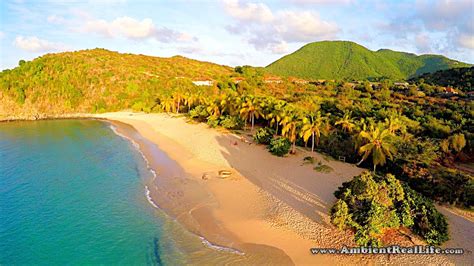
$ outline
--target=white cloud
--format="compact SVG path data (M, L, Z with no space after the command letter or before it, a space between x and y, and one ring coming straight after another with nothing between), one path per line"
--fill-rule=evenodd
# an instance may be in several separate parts
M427 34L423 33L416 35L415 40L415 44L418 51L418 52L425 53L429 53L432 51L431 46L432 41L431 40Z
M354 0L293 0L290 2L293 2L297 4L314 4L333 5L338 5L342 4L345 5L350 4L354 2Z
M458 41L459 45L465 48L472 49L474 49L474 35L470 34L460 34L458 38Z
M47 17L47 21L50 23L55 24L61 24L65 22L66 20L65 21L64 17L56 15L51 15Z
M240 4L238 0L224 0L224 7L227 13L228 13L233 17L239 20L243 21L264 22L269 22L273 20L273 16L272 12L269 7L264 4L260 3L250 3Z
M269 7L264 4L245 3L243 4L235 0L224 1L224 8L230 16L234 18L237 22L236 24L227 26L226 28L228 32L245 36L248 42L254 46L258 50L268 49L275 53L282 53L289 48L287 43L294 42L303 42L314 41L334 37L339 30L336 24L321 19L318 14L308 11L296 11L284 10L272 12Z
M87 18L81 30L85 32L93 32L108 37L119 37L119 36L131 39L142 39L153 38L162 42L188 42L197 40L196 38L186 33L181 33L165 27L157 28L149 17L142 20L137 20L127 16L117 18L111 21L100 19Z
M283 54L288 52L289 50L288 44L284 41L279 42L281 43L274 44L270 46L271 49L273 53L278 54Z
M64 50L65 46L59 43L56 43L41 39L35 36L26 37L22 36L18 36L15 38L14 45L17 47L23 50L31 52L44 52L55 51Z
M338 27L334 24L320 19L319 16L308 11L303 12L285 11L278 14L275 27L278 33L282 36L284 40L291 41L313 41L315 39L328 37L334 35L338 31Z
M472 13L474 9L474 1L470 0L440 0L434 1L422 0L418 0L415 5L415 8L417 12L417 16L422 20L426 28L434 30L449 30L450 27L457 26L461 20L469 19L472 24Z
M3 38L5 35L3 31L0 31L0 39L4 39Z

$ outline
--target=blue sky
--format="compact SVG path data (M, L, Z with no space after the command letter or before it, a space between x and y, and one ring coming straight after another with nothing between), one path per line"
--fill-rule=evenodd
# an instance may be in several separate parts
M365 1L349 0L323 0L241 1L237 0L205 1L87 0L79 1L73 0L9 1L1 0L0 5L0 69L15 67L20 59L30 60L46 53L85 49L99 47L116 51L168 57L178 54L197 59L233 66L247 64L257 66L264 66L309 42L325 40L352 40L373 50L384 48L415 53L434 53L474 64L474 0L444 0L392 1L370 0Z

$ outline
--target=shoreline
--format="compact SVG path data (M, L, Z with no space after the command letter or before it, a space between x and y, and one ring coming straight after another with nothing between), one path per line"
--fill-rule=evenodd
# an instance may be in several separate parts
M157 146L185 170L187 183L175 182L171 186L159 188L163 191L177 189L183 193L175 199L187 206L187 210L183 212L183 206L164 206L166 212L174 217L192 232L196 230L213 244L240 250L250 257L272 257L282 265L282 258L287 258L286 264L311 264L315 263L338 264L399 263L448 264L458 260L452 256L427 256L423 255L411 256L400 255L394 256L368 256L364 255L348 256L311 255L309 249L313 247L326 247L339 248L345 245L354 246L351 233L338 231L330 224L328 212L334 200L333 192L343 183L364 170L352 165L324 158L320 154L301 151L296 154L282 159L269 154L263 146L242 142L236 135L209 128L203 124L197 124L164 114L142 114L121 112L102 114L96 117L110 121L118 121L132 126L141 136ZM316 173L312 168L302 165L302 158L306 155L311 155L336 169L331 174ZM186 196L190 187L203 191L208 195L195 202L196 198ZM150 194L160 208L167 203L158 192ZM218 170L228 170L232 172L231 178L217 178ZM406 239L396 239L398 244L409 246L414 244ZM415 244L425 243L414 237ZM158 170L158 181L162 178ZM265 251L258 248L266 247Z
M159 158L155 158L150 154L146 154L143 150L145 145L150 145L150 143L144 143L142 139L135 139L137 138L131 135L135 133L139 134L135 128L125 128L130 125L127 125L113 120L103 119L99 118L99 119L93 118L97 120L106 122L110 127L115 134L123 138L131 143L145 161L147 170L152 174L153 178L149 181L149 185L153 186L152 182L154 182L156 178L160 178L156 171L151 165L150 161L154 161L158 162ZM207 247L215 250L222 251L239 255L245 255L245 253L239 250L233 248L212 243L207 239L203 236L195 232L191 232L200 239L202 244ZM167 210L162 207L160 207L153 197L150 189L148 185L145 185L145 194L149 204L155 208L168 213ZM161 164L164 162L159 162ZM155 148L159 149L158 147Z
M387 256L346 256L310 255L309 247L325 247L338 248L343 245L354 246L350 233L337 230L329 223L328 214L334 190L344 181L348 180L362 170L349 164L328 160L319 154L299 151L297 155L281 158L270 155L262 146L241 142L236 135L209 128L203 124L189 124L182 118L171 117L165 114L151 114L118 112L95 115L73 115L53 119L98 119L113 125L119 125L117 129L130 133L129 140L138 143L139 149L151 170L156 172L156 176L148 185L150 197L157 206L198 237L203 237L209 244L242 251L245 262L258 262L285 264L351 264L384 263L395 264L406 263L437 264L470 263L472 242L469 238L473 231L472 222L457 214L445 212L450 221L452 238L445 247L464 247L469 255L462 256L428 256L424 255L408 256L403 255ZM301 165L303 156L309 154L332 166L335 170L329 174L317 173L310 167ZM220 170L228 170L232 172L231 178L220 179L216 173ZM165 167L169 161L163 164L163 154L175 165L169 169ZM408 246L414 244L406 241L397 244ZM154 145L162 154L153 154ZM259 261L262 255L266 260Z

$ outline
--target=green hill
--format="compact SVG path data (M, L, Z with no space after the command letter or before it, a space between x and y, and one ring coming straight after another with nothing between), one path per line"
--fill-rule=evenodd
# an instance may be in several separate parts
M164 58L131 54L123 54L102 49L94 49L71 52L48 54L27 62L21 60L19 66L11 70L5 70L0 73L0 118L16 116L25 117L31 117L37 114L47 114L51 115L75 112L86 112L111 111L143 106L152 106L155 102L158 91L162 94L177 87L192 86L191 79L206 78L218 79L222 76L228 76L232 72L232 68L211 63L194 60L179 56Z
M437 55L419 55L383 49L374 52L354 42L342 41L323 41L308 44L291 54L285 56L274 62L266 67L267 71L275 75L288 76L293 76L308 79L354 79L359 80L385 77L398 80L407 79L414 76L429 72L445 69L470 66L468 64L449 59L443 56Z

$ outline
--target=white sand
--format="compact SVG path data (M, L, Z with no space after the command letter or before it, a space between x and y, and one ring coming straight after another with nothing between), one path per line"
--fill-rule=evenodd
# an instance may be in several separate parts
M187 123L184 118L174 118L166 114L142 114L123 112L100 114L97 117L118 121L131 125L144 137L155 143L182 167L186 170L196 187L206 191L206 197L186 196L192 193L194 184L180 190L182 202L177 206L178 198L173 198L176 207L189 206L178 216L183 216L182 222L191 219L196 225L193 229L212 241L245 250L248 244L259 244L277 248L287 254L296 265L321 263L330 264L364 264L371 262L403 264L407 263L436 264L446 264L454 261L472 263L472 253L468 256L429 256L419 255L407 256L403 255L381 256L345 256L311 255L309 249L313 247L340 247L344 245L355 246L350 232L342 232L334 228L329 221L329 209L335 201L333 193L342 183L361 173L363 170L352 165L325 158L319 154L298 150L297 154L281 158L272 155L262 146L241 141L240 137L221 130L211 129L205 124ZM445 246L472 249L472 221L457 220L456 214L450 213L448 217L452 226L456 226L456 230L452 230L454 239ZM302 165L304 156L312 156L334 169L331 173L318 173L309 165ZM217 178L217 170L229 170L233 173L231 178L223 179ZM206 172L211 179L204 180L200 177ZM409 241L401 241L401 245L411 245ZM186 198L194 199L187 202Z

